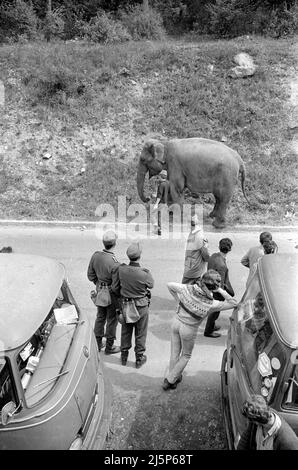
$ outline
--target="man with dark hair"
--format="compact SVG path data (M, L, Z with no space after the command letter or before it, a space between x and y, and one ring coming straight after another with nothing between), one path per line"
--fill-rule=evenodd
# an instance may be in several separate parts
M237 450L298 450L298 437L288 423L274 410L268 406L263 396L259 395L253 395L243 403L242 414L249 419L249 423L248 427L242 435L238 444Z
M241 264L246 267L250 269L249 274L246 284L246 286L248 285L255 272L256 266L258 259L264 255L264 250L263 246L265 241L272 241L272 234L269 232L262 232L259 238L260 244L261 245L250 248L247 253L243 256L241 260Z
M208 269L214 269L220 274L221 278L221 288L225 290L230 296L234 297L234 291L231 285L229 278L228 270L226 262L226 258L227 254L231 251L233 243L229 238L222 238L219 243L219 249L220 251L211 255L208 262ZM205 327L204 336L213 338L217 338L221 336L220 334L215 332L220 328L215 325L215 321L219 318L220 311L214 311L209 313ZM219 292L214 292L214 299L216 300L223 301L224 299Z
M119 287L118 272L119 264L112 250L116 245L116 241L117 237L115 232L111 231L104 232L103 239L102 239L104 247L103 251L96 251L92 256L88 268L87 275L88 279L96 285L97 295L102 293L105 295L108 289L110 299L105 302L97 302L103 304L97 306L97 314L94 329L99 351L103 348L102 340L104 333L104 328L106 324L106 341L105 354L112 354L120 352L120 347L113 344L116 337L116 330L118 322L116 311L118 303L117 297L119 294Z
M123 264L119 266L118 276L120 284L120 291L122 299L128 301L133 300L140 317L135 323L123 323L121 330L121 362L124 367L126 365L129 352L132 345L132 338L133 330L135 333L135 346L136 368L140 368L148 359L144 353L146 349L146 343L149 315L149 299L150 295L148 290L153 288L154 284L153 278L149 270L140 266L139 262L142 250L139 243L132 243L128 248L126 253L130 261L129 265Z

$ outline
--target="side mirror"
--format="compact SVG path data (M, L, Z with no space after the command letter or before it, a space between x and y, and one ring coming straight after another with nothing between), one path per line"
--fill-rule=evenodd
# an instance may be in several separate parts
M21 406L21 402L17 408L16 404L12 401L11 401L7 403L6 403L1 410L1 421L3 426L7 425L10 420L13 416L18 410Z

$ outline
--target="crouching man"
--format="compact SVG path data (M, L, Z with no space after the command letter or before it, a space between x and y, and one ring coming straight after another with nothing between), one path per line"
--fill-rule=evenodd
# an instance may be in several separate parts
M118 271L120 286L120 293L123 301L133 300L140 317L135 323L123 323L121 331L121 359L122 365L126 365L129 351L132 345L132 338L133 330L135 333L135 346L136 368L139 368L146 362L147 358L144 354L146 347L146 341L148 325L149 311L149 306L148 289L152 289L154 285L154 280L149 270L140 266L139 262L141 255L141 249L139 243L132 243L128 248L126 253L130 261L129 265L121 264Z

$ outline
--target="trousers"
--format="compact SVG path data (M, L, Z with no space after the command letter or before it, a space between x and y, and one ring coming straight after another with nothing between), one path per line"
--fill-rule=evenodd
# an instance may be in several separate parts
M171 334L171 353L168 371L166 377L169 383L175 383L177 379L181 376L185 368L191 357L192 352L197 334L198 330L199 323L193 326L185 324L176 317L173 321L172 325Z
M121 344L120 346L121 350L121 354L125 355L131 349L132 345L132 336L134 331L135 337L135 345L134 349L136 357L138 356L142 356L146 349L146 342L148 326L149 314L149 310L147 306L142 307L137 307L140 315L140 319L134 323L124 323L121 328Z
M210 334L214 331L215 323L215 322L218 318L220 314L220 311L214 311L216 312L211 312L208 316L205 327L204 334ZM224 297L220 294L216 292L213 293L213 298L216 300L224 301Z
M94 330L95 336L100 340L105 335L108 343L113 346L113 343L116 338L116 330L118 322L116 311L116 304L114 299L112 297L112 304L106 307L102 307L98 306L97 309L97 316L95 321Z

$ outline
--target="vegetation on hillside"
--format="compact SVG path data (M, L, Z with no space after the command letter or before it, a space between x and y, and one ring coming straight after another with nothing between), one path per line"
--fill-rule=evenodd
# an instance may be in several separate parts
M1 46L0 52L1 78L5 86L5 107L0 117L1 134L0 155L0 218L95 219L96 206L101 203L113 203L116 207L118 195L127 196L127 203L140 202L135 185L136 167L140 151L145 140L150 136L181 137L200 136L224 141L240 153L247 166L247 193L253 200L255 195L264 205L256 211L248 208L239 188L234 197L228 219L233 223L266 223L282 221L288 209L298 203L297 182L297 157L291 146L292 135L289 126L291 82L296 65L291 43L288 39L279 40L244 37L229 41L203 40L192 37L192 41L159 41L132 42L113 46L93 45L85 41L69 41L65 43L36 43ZM233 58L238 51L250 53L257 65L257 73L250 78L236 80L229 77L229 69L234 65ZM203 195L200 199L210 206L211 198Z

